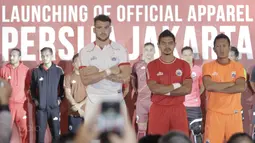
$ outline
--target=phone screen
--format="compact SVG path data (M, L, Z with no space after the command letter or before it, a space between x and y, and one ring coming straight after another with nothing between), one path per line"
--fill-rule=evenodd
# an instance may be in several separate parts
M101 107L101 111L98 117L98 128L101 134L100 135L100 139L105 143L109 142L108 141L107 136L111 133L118 134L116 135L122 136L123 131L124 127L124 118L122 114L121 113L121 109L120 102L116 101L108 101L106 102L102 102Z

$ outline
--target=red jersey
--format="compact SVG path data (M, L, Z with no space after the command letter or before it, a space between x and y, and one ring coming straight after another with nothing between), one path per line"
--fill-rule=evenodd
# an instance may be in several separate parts
M186 79L191 79L191 71L190 67L188 63L180 59L176 58L173 62L169 63L164 62L163 60L159 58L149 63L147 67L147 78L148 82L150 80L156 81L158 84L169 85L170 85L174 83L181 83ZM170 96L155 94L152 93L152 102L157 104L164 105L170 105L183 104L184 100L185 100L185 96Z
M29 90L30 80L29 72L29 68L22 63L20 63L20 65L18 67L14 68L13 67L11 64L7 64L2 67L0 71L0 76L8 81L12 87L12 94L10 98L10 102L11 101L19 103L24 103L27 99L27 91Z

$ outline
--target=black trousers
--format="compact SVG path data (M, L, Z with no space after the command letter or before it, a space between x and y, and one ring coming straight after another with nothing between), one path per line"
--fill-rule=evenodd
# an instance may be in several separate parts
M69 127L68 128L69 132L75 134L78 129L83 122L84 122L84 118L79 116L73 116L69 115L68 117L68 121Z
M47 122L49 125L52 137L52 141L53 143L57 142L60 136L60 113L59 108L55 108L53 109L47 110L43 110L37 109L36 114L36 143L44 143L44 139L47 126Z

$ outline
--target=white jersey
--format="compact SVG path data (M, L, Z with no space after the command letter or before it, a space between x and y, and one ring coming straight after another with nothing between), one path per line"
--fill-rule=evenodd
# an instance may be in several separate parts
M98 68L100 72L101 71L111 68L112 66L125 64L129 64L128 57L128 53L126 49L127 48L125 48L119 44L111 41L111 42L102 49L95 43L91 43L86 46L80 51L79 55L81 62L81 66L94 66ZM123 98L122 94L122 83L113 82L109 80L104 79L98 82L87 86L86 89L87 94L89 98L92 102L97 102L102 100L106 98Z

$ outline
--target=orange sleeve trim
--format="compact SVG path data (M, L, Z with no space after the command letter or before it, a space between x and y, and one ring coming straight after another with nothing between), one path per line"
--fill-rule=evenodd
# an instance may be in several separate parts
M121 63L118 65L119 67L125 65L132 65L128 62L124 62L126 63Z
M79 69L86 68L86 66L80 66Z

